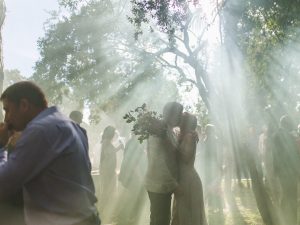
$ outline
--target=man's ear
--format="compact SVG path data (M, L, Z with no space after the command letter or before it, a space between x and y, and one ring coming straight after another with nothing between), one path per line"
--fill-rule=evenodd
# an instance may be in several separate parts
M23 98L22 100L21 98L19 105L19 109L23 112L25 112L29 110L31 106L31 105L27 99Z

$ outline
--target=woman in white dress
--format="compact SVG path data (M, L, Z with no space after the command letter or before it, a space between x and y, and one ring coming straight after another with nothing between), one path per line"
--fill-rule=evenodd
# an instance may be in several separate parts
M111 223L115 220L117 208L116 202L117 198L117 175L116 171L117 165L117 152L122 149L123 149L123 145L120 144L117 148L112 143L116 133L115 127L109 126L105 128L102 137L102 145L101 150L100 165L99 169L100 173L100 193L99 198L101 218L104 223Z
M198 136L195 130L197 125L197 121L196 117L188 113L184 113L182 119L180 127L180 143L178 152L179 174L179 185L181 190L179 193L175 193L175 200L174 215L172 225L207 225L207 220L206 220L203 196L202 182L194 167L195 158L196 152L196 148L198 140Z

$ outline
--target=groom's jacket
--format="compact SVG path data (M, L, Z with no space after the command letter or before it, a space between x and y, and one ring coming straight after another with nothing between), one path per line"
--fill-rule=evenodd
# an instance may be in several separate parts
M177 154L178 142L177 137L172 129L168 129L165 137L150 136L148 140L147 146L148 166L145 181L145 186L147 191L155 193L169 193L173 192L176 188L178 184L178 173Z

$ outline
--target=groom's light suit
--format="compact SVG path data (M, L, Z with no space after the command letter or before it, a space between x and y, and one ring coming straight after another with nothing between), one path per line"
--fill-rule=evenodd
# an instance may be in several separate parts
M149 194L150 201L151 205L151 225L169 225L170 220L170 216L171 198L172 194L178 185L178 172L177 153L178 143L177 136L173 130L174 129L168 128L165 137L159 137L151 136L148 140L147 150L148 158L148 169L146 175L145 182L145 186Z

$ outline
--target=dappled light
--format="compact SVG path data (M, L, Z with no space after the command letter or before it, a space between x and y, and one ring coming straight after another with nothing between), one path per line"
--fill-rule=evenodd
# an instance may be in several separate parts
M299 224L300 124L300 2L296 0L255 1L219 0L156 0L58 0L59 9L49 13L49 19L44 22L44 33L36 43L40 58L32 63L33 73L26 77L18 68L6 69L1 56L0 69L0 91L9 90L21 81L29 81L39 86L45 94L48 106L28 114L15 114L24 119L20 130L16 125L19 120L9 114L10 92L1 97L4 108L0 128L0 183L6 179L5 170L14 163L19 151L25 151L27 140L47 146L55 152L55 157L41 149L50 160L40 166L38 159L31 168L33 172L27 179L19 181L8 180L3 189L0 184L0 224L11 225L36 225L38 221L45 221L45 225L55 224L50 220L57 217L58 225L99 225L98 213L103 225L295 225ZM69 165L73 157L77 159L73 172L63 169L62 183L70 178L69 189L62 190L73 202L74 215L64 208L67 204L63 198L47 205L45 201L57 190L41 192L31 183L45 175L56 177L63 165ZM47 144L42 144L27 134L31 122L40 117L35 113L49 110L56 105L62 113L68 116L72 112L79 117L78 121L64 117L57 112L47 119L55 122L59 133L68 127L72 130L59 135L49 134ZM19 111L33 100L19 91L17 103ZM17 186L12 199L6 199L10 184ZM0 29L5 18L5 8L0 8ZM12 169L17 171L31 165L26 159L24 164ZM60 140L67 150L57 151ZM40 124L48 124L50 132L55 133L52 126L41 119ZM26 211L34 205L37 214ZM35 189L39 195L35 198L31 196ZM22 132L21 137L15 135L15 131ZM5 56L6 52L1 49L0 55ZM27 35L16 32L15 36ZM80 151L80 157L74 157Z

